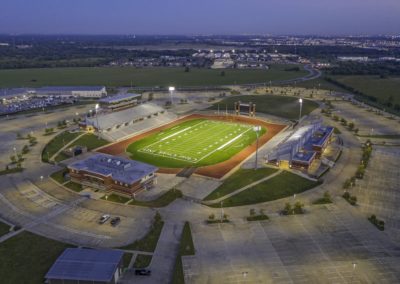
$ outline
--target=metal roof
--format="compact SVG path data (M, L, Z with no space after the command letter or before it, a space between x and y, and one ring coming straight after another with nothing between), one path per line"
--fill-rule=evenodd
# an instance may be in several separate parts
M103 114L99 114L98 117L94 116L86 119L86 124L94 126L95 128L104 129L112 128L130 121L146 117L153 114L158 113L164 110L163 108L152 103L146 103L127 109L110 113Z
M45 86L47 87L42 87L35 89L37 93L38 92L63 92L82 91L101 91L106 87L102 86Z
M116 250L100 250L94 249L72 248L67 248L56 261L45 276L46 279L73 280L110 282L123 256L123 252Z
M122 101L139 97L141 97L141 95L140 94L132 93L127 93L125 94L119 94L114 96L110 96L100 99L99 102L104 103L117 103L121 101Z
M158 168L148 164L124 158L116 156L105 154L99 153L85 159L72 163L68 167L72 169L78 170L82 170L101 175L106 177L111 176L113 180L128 184L132 184L135 182L139 181L144 177L158 170Z

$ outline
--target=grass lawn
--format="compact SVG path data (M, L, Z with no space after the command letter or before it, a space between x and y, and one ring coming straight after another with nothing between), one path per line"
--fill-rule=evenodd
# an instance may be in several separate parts
M172 283L184 283L184 276L182 264L182 256L193 255L195 255L195 250L192 238L189 222L185 222L185 224L182 233L180 243L180 247L179 252L177 256L174 268Z
M154 252L155 249L164 224L158 212L157 212L153 220L153 222L151 228L147 234L141 239L137 240L133 243L123 247L121 247L121 249L132 250L136 250L150 252Z
M134 268L145 268L149 266L151 262L153 256L149 255L138 254L133 265Z
M70 189L76 192L79 192L83 190L82 186L79 184L71 181L67 183L63 186L65 186Z
M219 198L256 181L266 177L276 172L276 169L268 168L260 168L256 170L252 169L240 169L232 175L225 180L222 185L221 185L207 196L204 199L205 201Z
M175 189L171 189L156 199L151 201L141 201L133 199L129 204L130 205L135 205L147 207L156 207L154 208L164 207L168 205L175 200L182 197L182 195L181 191Z
M10 226L4 223L0 222L0 236L2 236L8 233L10 229Z
M256 185L231 197L224 200L223 203L223 207L229 207L253 204L270 201L290 196L303 192L316 186L321 183L308 180L290 172L285 171L266 181ZM212 205L212 207L219 207L222 205L218 204Z
M129 145L126 151L131 154L131 158L137 160L149 163L159 167L173 167L177 168L206 166L225 161L252 143L256 140L256 134L253 130L253 126L242 124L204 119L193 119L146 137ZM264 134L266 130L263 128L260 135Z
M107 199L106 196L106 195L101 198L102 200L106 200L119 203L125 203L129 201L131 199L126 197L125 197L112 193L114 194L108 195Z
M132 253L124 253L123 258L123 268L128 268L129 265L133 255Z
M82 136L70 145L70 147L73 147L78 145L81 146L86 146L88 151L92 150L105 145L109 144L109 142L108 141L101 138L99 139L97 135L89 133Z
M132 82L136 86L168 86L173 85L178 87L185 86L231 85L236 84L259 83L280 80L284 80L302 77L308 73L304 70L296 71L284 71L298 65L291 65L271 64L269 70L255 69L239 69L225 70L225 76L221 76L221 70L191 68L189 72L184 72L184 68L145 68L123 67L105 67L57 68L45 68L0 70L0 87L37 87L42 86L105 85L109 87L122 86L130 86Z
M58 171L51 174L50 177L59 183L62 184L66 181L64 178L64 173L68 172L69 171L65 168L63 169L62 169Z
M379 103L384 103L391 95L393 99L392 104L400 104L400 94L398 90L400 89L400 77L391 77L382 79L378 76L366 75L355 75L353 76L333 76L333 78L339 82L351 87L369 96L377 97Z
M180 245L180 255L182 256L191 255L195 255L195 250L192 237L190 226L189 222L185 222L182 233Z
M313 89L313 88L318 89L330 90L331 91L348 93L349 92L332 83L327 81L322 77L317 78L312 80L309 80L297 83L295 84L297 85L292 84L291 86L304 87L304 88Z
M220 110L225 110L226 106L228 110L233 111L235 102L240 101L244 103L252 102L256 104L256 112L264 113L269 114L288 119L298 119L299 115L299 107L298 98L294 97L275 95L244 95L238 96L228 97L210 107L210 109L217 110L219 104ZM308 114L318 107L318 105L316 102L305 99L303 99L302 112L303 116Z
M8 169L0 170L0 176L3 175L9 174L22 172L25 169L21 167L18 168L17 166L16 168Z
M80 134L81 133L77 132L72 133L68 131L64 131L58 135L53 138L46 146L42 152L42 161L47 162L48 162L49 157L50 159L54 154L71 141L80 135Z
M2 283L13 283L17 284L22 283L44 283L44 277L47 272L56 259L67 247L71 247L69 245L33 234L29 232L23 232L0 244L0 278Z
M56 162L60 162L69 158L71 158L71 157L67 155L62 152L60 152L57 156L56 155L54 159Z

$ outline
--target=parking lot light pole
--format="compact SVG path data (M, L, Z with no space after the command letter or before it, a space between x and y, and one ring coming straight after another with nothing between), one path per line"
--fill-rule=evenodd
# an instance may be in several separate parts
M256 126L252 129L255 131L257 139L256 142L256 147L255 164L255 170L257 170L258 166L258 149L259 133L261 129L261 126Z
M171 86L170 86L168 90L169 90L170 96L170 102L172 106L173 100L173 92L175 91L175 87Z
M299 100L300 107L299 116L299 124L301 120L302 109L302 105L303 101L301 97Z
M222 224L224 212L223 209L223 202L222 200L220 204L221 206L221 212L220 221Z

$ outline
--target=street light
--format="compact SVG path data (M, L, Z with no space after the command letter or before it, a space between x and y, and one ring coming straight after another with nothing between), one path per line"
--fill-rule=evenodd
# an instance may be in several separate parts
M98 139L100 139L100 129L98 120L98 116L99 104L96 104L95 107L96 120L97 128L98 135Z
M302 105L303 101L301 97L299 100L300 107L299 118L299 122L300 124L302 109Z
M175 87L171 86L168 88L170 95L170 102L172 106L173 96L173 92L175 91Z
M257 139L256 142L256 147L255 164L255 170L257 170L258 166L258 147L259 133L261 129L261 126L254 126L253 129L255 131Z

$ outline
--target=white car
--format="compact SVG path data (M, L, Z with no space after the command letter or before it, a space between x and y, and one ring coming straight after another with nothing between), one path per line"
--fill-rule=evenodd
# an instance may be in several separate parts
M110 219L110 215L106 214L104 216L103 214L99 220L99 224L103 224L105 223Z

